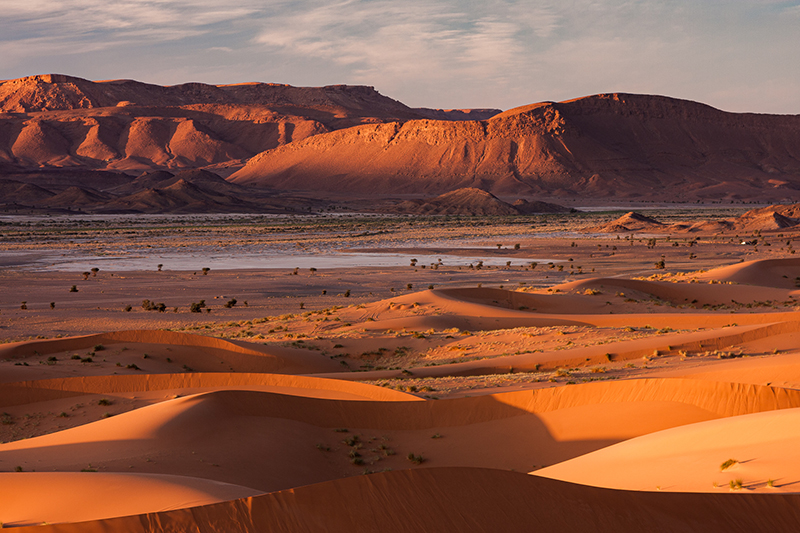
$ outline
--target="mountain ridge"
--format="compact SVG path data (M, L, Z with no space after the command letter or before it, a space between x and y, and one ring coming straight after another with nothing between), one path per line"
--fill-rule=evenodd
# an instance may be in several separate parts
M284 189L350 193L371 189L375 193L420 193L434 195L460 188L477 187L497 195L523 194L556 197L612 197L630 199L693 201L702 198L785 200L800 199L800 116L728 113L700 103L665 97L618 93L596 95L559 103L547 102L516 108L479 122L408 121L403 123L365 125L316 136L257 155L230 178L233 182L267 185Z

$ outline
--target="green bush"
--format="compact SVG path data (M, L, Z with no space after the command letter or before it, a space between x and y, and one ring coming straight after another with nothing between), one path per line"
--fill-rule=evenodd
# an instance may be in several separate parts
M414 464L418 465L423 463L426 459L421 455L416 455L412 453L407 454L407 459Z

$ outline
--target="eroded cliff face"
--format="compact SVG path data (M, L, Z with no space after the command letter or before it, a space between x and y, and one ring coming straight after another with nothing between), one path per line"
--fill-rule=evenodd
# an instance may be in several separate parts
M434 196L465 188L478 188L506 198L525 196L604 198L690 202L697 200L800 201L800 117L727 113L699 103L657 96L622 94L604 94L559 103L544 102L513 109L484 120L442 120L419 117L473 118L491 116L496 110L415 110L364 86L295 87L262 83L217 86L195 83L165 87L126 80L95 82L62 75L44 75L0 82L0 165L15 169L82 169L136 173L147 170L209 168L227 175L240 168L231 178L237 183L318 194L366 197L394 195Z
M438 194L464 187L476 187L501 195L517 194L582 195L661 199L668 197L680 202L703 198L751 198L767 193L773 196L800 197L800 117L728 113L697 103L656 96L608 94L559 103L541 103L510 110L485 121L463 122L416 120L398 124L366 125L320 135L261 153L230 178L234 181L297 190L310 190L355 194Z
M300 87L268 83L249 83L226 85L212 85L200 83L189 83L171 86L162 86L130 80L91 81L66 75L46 74L4 81L0 81L0 112L24 113L46 111L57 111L134 105L144 107L179 107L189 105L216 104L251 105L273 107L285 106L314 109L325 109L339 114L404 118L421 116L403 104L380 94L373 87L340 85L320 87Z
M422 116L401 103L380 94L371 87L343 85L307 88L265 83L254 83L218 86L194 83L166 87L127 80L97 82L61 75L42 75L0 82L0 160L26 167L82 166L112 170L194 168L225 163L243 164L243 160L262 151L321 133L364 123L377 123L418 118Z
M93 108L77 115L73 111L0 116L0 160L30 168L83 166L91 168L114 170L169 168L193 168L229 162L240 162L258 152L329 130L319 122L298 117L285 117L263 110L250 120L231 119L224 109L147 108Z

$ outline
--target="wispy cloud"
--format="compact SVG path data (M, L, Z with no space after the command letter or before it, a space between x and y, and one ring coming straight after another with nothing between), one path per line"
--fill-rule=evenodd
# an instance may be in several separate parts
M4 0L0 5L4 14L0 22L0 41L18 40L18 36L25 38L48 38L51 42L77 46L86 41L94 41L105 47L125 44L130 37L146 37L155 42L177 40L209 31L206 26L247 17L257 12L258 6L257 2L240 2L236 7L220 8L217 2L206 0L129 0L125 1L79 0L64 2L53 0Z
M336 2L293 4L291 8L275 13L254 40L266 47L268 52L329 61L347 68L355 80L366 82L402 83L410 77L427 79L425 83L446 78L464 81L475 76L491 77L522 66L524 50L520 36L531 29L528 25L532 20L513 20L508 8L516 5L500 3L490 6L480 15L457 3L426 0L388 1L345 0ZM546 33L552 31L552 20L543 17L534 31Z

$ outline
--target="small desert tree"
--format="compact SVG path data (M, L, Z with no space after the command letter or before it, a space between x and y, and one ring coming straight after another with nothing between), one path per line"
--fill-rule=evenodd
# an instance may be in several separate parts
M96 267L94 267L90 269L93 277L97 277L96 276L100 269Z
M83 272L82 274L84 278L84 280L88 280L88 278L91 274L90 272L86 271L87 272Z
M157 267L157 269L160 273L162 270L163 264L158 264Z
M203 267L202 269L203 275L207 275L208 273L211 269L208 267Z

